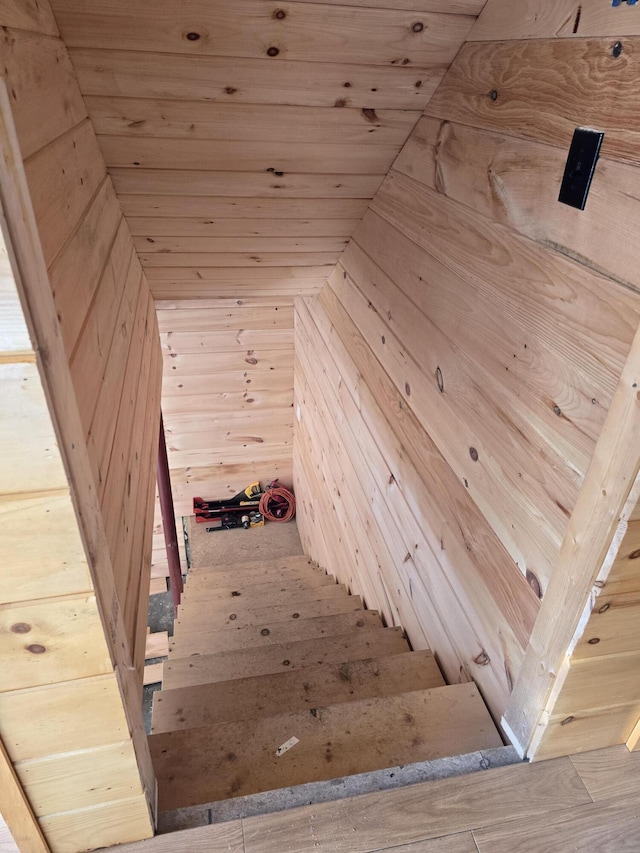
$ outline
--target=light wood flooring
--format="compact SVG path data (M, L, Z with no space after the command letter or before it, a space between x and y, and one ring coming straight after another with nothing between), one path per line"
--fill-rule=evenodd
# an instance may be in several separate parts
M640 752L630 753L623 745L580 755L532 764L522 764L398 789L160 836L152 840L118 848L118 853L167 853L177 851L224 853L369 853L392 850L396 853L566 853L637 853L640 847Z

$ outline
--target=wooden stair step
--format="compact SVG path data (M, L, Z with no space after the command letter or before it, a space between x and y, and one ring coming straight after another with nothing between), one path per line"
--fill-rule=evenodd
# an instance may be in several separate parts
M237 582L233 585L192 589L187 583L182 599L185 603L195 600L200 602L219 601L244 598L250 598L259 599L263 596L272 597L279 594L281 598L287 595L290 591L295 592L304 591L307 595L309 590L316 587L336 585L335 578L321 572L304 579L285 579L278 581L250 584Z
M277 672L288 671L316 664L368 658L408 651L408 645L400 628L364 629L356 633L272 645L261 648L242 649L210 655L201 655L167 660L164 664L163 675L163 685L167 690L198 684L218 682Z
M500 746L502 741L474 684L460 684L387 697L359 700L258 720L230 721L209 726L150 735L149 742L158 784L159 810L174 809L301 784Z
M257 626L227 630L192 632L171 639L169 645L169 654L171 659L196 654L219 653L236 649L250 648L322 637L339 635L383 626L378 611L367 611L293 620L282 623L265 622Z
M315 561L304 555L296 555L292 556L275 558L264 558L250 561L246 560L239 562L225 562L218 565L210 566L190 567L189 574L194 576L196 575L220 572L234 571L241 572L247 570L264 570L292 568L307 566L319 566Z
M431 650L421 650L374 658L316 665L291 671L158 692L154 693L152 732L156 733L208 725L224 721L246 719L257 719L311 708L444 686L444 680Z
M285 622L306 618L334 615L345 612L352 612L365 609L360 596L350 596L345 594L339 597L314 600L309 600L266 607L243 608L236 612L232 609L233 604L223 612L212 612L209 608L189 609L183 617L181 607L174 623L174 636L179 637L186 633L208 629L215 630L230 630L264 624L266 622L276 623ZM314 595L315 590L309 594Z
M246 593L241 596L207 599L196 596L192 600L183 596L179 612L184 617L189 613L225 613L229 612L239 613L257 608L269 608L273 606L290 605L295 603L313 600L347 598L348 594L346 587L342 584L331 583L327 585L309 588L289 589L285 597L282 592L263 592L258 595Z
M211 588L212 589L239 584L245 586L264 583L276 583L285 580L289 581L297 579L303 581L320 577L328 577L327 573L321 568L310 565L305 565L300 567L283 568L263 570L259 569L247 569L242 572L224 571L209 573L201 573L187 576L186 589L191 591Z

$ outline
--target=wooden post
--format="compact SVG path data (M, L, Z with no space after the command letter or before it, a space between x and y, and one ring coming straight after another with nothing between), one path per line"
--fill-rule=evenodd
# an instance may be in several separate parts
M532 741L539 741L541 728L546 726L549 713L566 674L568 657L582 631L592 590L612 545L617 549L616 535L640 468L640 328L633 341L562 544L560 555L535 624L520 672L502 722L523 754L529 754Z
M160 418L160 427L157 477L160 505L169 571L169 584L175 609L178 607L183 589L183 585L179 551L178 546L175 516L163 420L162 412Z

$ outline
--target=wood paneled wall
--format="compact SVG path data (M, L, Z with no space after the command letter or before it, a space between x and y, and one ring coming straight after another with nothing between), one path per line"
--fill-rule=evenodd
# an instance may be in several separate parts
M570 524L584 487L606 450L600 440L638 326L640 281L634 255L633 224L638 217L636 184L635 38L624 38L621 57L613 56L611 38L563 38L562 25L574 6L559 2L543 14L527 0L512 5L490 0L384 182L320 297L302 300L296 313L295 449L294 478L300 500L299 520L307 550L409 632L412 643L434 647L449 679L474 677L497 719L512 703L512 692L526 657L528 679L549 695L557 661L544 661L545 680L535 674L530 639L539 612L550 616L559 576L567 572ZM605 130L605 143L585 212L576 211L556 202L572 129L581 124ZM617 9L581 5L588 36L614 31ZM583 614L593 582L583 577L583 595L563 617L572 632ZM637 19L625 7L620 18L627 33ZM636 460L629 458L630 478L622 478L620 489L631 488ZM485 17L496 23L501 42L493 41Z
M620 293L630 300L628 320L632 328L637 322L640 282L633 249L633 223L638 217L638 124L635 89L639 47L640 21L633 6L613 7L595 2L550 4L544 11L524 0L508 5L489 0L460 55L426 112L442 121L439 139L425 129L425 145L437 144L435 184L445 193L538 242L575 260L620 285L612 292L599 285L606 304L598 311L603 321L620 305ZM505 720L519 743L538 759L632 740L640 712L640 662L637 643L629 629L637 603L635 479L640 461L638 398L640 362L637 336L625 361L575 504ZM587 125L606 132L602 153L585 212L568 211L554 200L573 127ZM629 339L611 326L609 333L616 336L623 356ZM619 227L621 214L631 227ZM556 178L549 187L549 170Z
M1 14L0 57L20 149L3 181L3 201L29 307L32 339L16 356L3 354L2 456L3 486L1 533L3 549L0 648L0 734L52 851L61 851L107 845L151 834L155 784L140 713L159 412L161 356L154 305L71 66L47 2L3 3ZM29 223L27 189L34 214L34 232L14 233L6 202L15 175L16 187L23 168L26 181L18 217L11 197L13 222ZM5 315L3 294L3 331L14 315Z
M535 753L537 758L555 757L568 752L579 752L628 741L640 717L640 565L640 507L634 501L628 510L619 534L620 544L615 546L604 571L596 582L592 602L569 657L561 688L548 707L548 719L538 732Z
M334 267L378 187L475 20L485 0L331 0L327 2L253 0L248 2L188 0L184 3L114 0L99 5L51 0L137 252L159 307L165 355L164 409L177 513L190 513L192 496L216 497L235 493L253 479L290 481L292 460L292 300L295 295L317 293ZM201 308L186 304L174 300L203 300Z
M293 364L293 297L282 296L171 302L157 302L163 353L163 411L176 514L191 515L193 496L214 499L233 495L258 479L263 485L278 477L284 486L292 483Z
M262 291L303 293L319 289L339 257L368 204L484 4L484 0L330 0L326 2L258 0L187 0L179 5L168 0L79 4L73 0L53 0L53 7L73 61L106 160L155 296L165 299L229 296L244 298Z

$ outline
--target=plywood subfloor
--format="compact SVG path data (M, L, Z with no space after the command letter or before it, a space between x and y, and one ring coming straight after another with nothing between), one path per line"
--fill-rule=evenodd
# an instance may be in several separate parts
M640 753L630 753L624 745L577 756L532 764L521 764L302 808L164 835L152 840L119 848L120 853L162 853L180 850L237 853L372 853L392 850L396 853L560 853L629 853L637 851L640 828Z
M218 531L207 533L205 524L195 524L195 517L189 517L188 522L192 566L197 568L204 567L219 567L226 564L254 561L264 558L271 560L290 556L303 555L303 551L295 520L285 524L273 523L265 523L264 527L254 528L249 530L239 529Z

